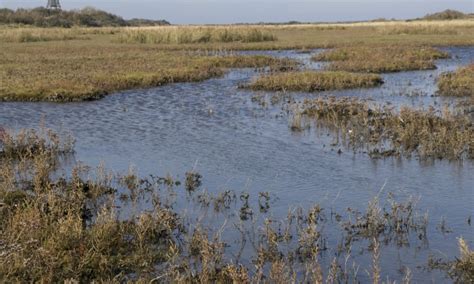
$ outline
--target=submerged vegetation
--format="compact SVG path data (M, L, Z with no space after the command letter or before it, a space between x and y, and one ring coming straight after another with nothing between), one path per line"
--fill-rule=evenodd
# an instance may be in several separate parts
M337 70L353 72L371 72L378 73L395 72L411 70L418 70L435 69L436 66L432 60L447 58L450 56L446 53L429 47L421 47L406 45L408 46L356 46L346 47L325 51L313 57L313 61L330 61L330 64L326 68L330 70Z
M459 246L460 256L456 260L450 261L445 260L441 259L429 259L429 269L438 269L446 272L452 280L456 283L474 283L474 252L469 247L467 243L463 238L459 238Z
M422 159L449 159L453 160L474 159L474 125L468 116L454 114L447 109L441 113L433 109L423 110L416 110L404 107L397 111L388 106L373 106L366 102L348 98L330 99L319 98L312 100L305 100L296 110L299 115L298 120L304 121L301 117L313 122L317 125L333 131L337 141L354 150L361 149L366 149L373 158L398 155L409 156L415 154ZM293 128L298 129L305 127L295 127L293 122Z
M438 79L438 83L439 93L444 96L469 96L474 97L474 63L467 66L463 67L452 73L448 73L444 74Z
M200 189L202 176L194 171L186 173L186 188L179 187L182 183L169 176L165 178L153 176L141 179L133 170L124 175L115 175L100 166L95 172L83 165L78 165L69 173L62 175L60 163L50 163L70 150L68 142L53 139L53 143L44 143L52 137L60 136L48 130L36 131L27 130L17 135L6 132L2 144L9 147L8 154L0 160L0 274L5 281L51 282L74 281L84 282L99 281L118 283L129 281L151 281L184 283L195 282L282 283L295 282L336 283L342 281L355 282L386 279L380 262L386 246L408 247L412 241L427 242L428 217L416 208L416 199L410 198L404 202L397 202L392 194L386 199L387 206L381 206L378 196L372 200L365 211L349 210L339 213L327 210L316 204L308 209L298 208L289 210L287 218L279 220L268 215L270 194L261 192L258 199L260 218L256 215L257 209L252 207L249 194L227 191L213 196ZM462 256L450 266L446 274L460 280L472 278L472 253L464 242L460 242ZM187 199L207 213L193 217L180 214L174 206L181 190L187 190ZM328 242L328 225L341 233L341 240L335 244ZM411 277L410 267L400 276L409 282ZM372 266L362 267L355 261L362 258ZM325 256L324 251L334 250L334 256ZM234 216L230 213L240 207L240 214ZM368 275L358 273L359 269L367 269ZM237 249L238 257L228 252ZM223 225L215 225L216 220L222 220Z
M344 72L328 72L306 71L302 71L298 72L294 72L265 75L258 78L248 85L248 87L254 90L279 91L290 91L313 92L331 90L335 90L355 88L365 88L378 86L383 83L381 76L374 74L363 74Z

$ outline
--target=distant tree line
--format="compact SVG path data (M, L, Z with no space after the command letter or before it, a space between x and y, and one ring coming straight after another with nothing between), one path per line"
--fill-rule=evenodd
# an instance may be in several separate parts
M70 27L74 26L97 27L111 27L134 26L146 26L169 25L170 23L164 20L154 20L138 19L126 20L121 17L104 11L89 7L84 9L67 11L63 10L50 10L43 7L31 9L19 9L15 10L7 9L0 9L0 24L12 24L31 25L41 27Z

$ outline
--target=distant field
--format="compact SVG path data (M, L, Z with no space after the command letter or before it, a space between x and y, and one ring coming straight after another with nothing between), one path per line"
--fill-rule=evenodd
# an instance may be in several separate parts
M0 89L0 99L11 101L19 100L38 101L72 101L99 98L111 92L126 89L157 86L168 83L202 80L223 74L223 68L244 67L260 67L271 64L282 64L270 58L244 58L224 59L214 54L232 54L232 50L298 49L304 50L316 48L353 47L365 47L404 46L408 47L474 45L474 20L454 20L450 21L395 21L325 24L276 25L179 26L107 28L40 28L20 26L0 26L0 78L2 82Z

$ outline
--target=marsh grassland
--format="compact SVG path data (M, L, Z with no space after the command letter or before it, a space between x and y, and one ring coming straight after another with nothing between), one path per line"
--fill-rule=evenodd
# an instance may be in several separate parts
M432 278L441 282L466 283L474 282L474 258L470 205L474 153L473 74L474 19L447 12L422 20L324 24L132 27L129 21L118 27L41 28L11 24L0 27L0 282L81 283L416 283ZM121 163L137 157L146 166L142 175L133 167L124 172ZM412 84L428 90L428 95L403 96ZM186 168L183 172L155 175L159 166ZM102 155L111 155L112 170L95 164ZM43 118L54 124L54 130L46 128ZM446 22L438 17L456 18ZM447 222L444 214L454 217Z
M356 46L332 49L312 57L314 61L327 61L331 62L326 69L354 72L366 72L383 73L416 70L422 70L435 69L434 60L448 58L448 54L432 48L406 45L407 46Z
M20 27L0 27L1 56L0 61L0 98L5 101L74 101L98 99L114 91L158 86L174 82L187 82L198 81L222 75L225 68L260 67L276 64L275 59L247 58L231 59L218 56L194 56L191 51L200 51L205 54L221 54L235 50L302 49L339 47L320 56L319 60L332 60L329 69L349 71L378 72L434 68L432 60L448 56L428 46L474 45L472 34L474 22L469 20L404 23L387 22L360 24L273 26L176 27L116 28L73 28L69 29ZM438 33L438 29L454 29L455 33ZM406 29L407 33L386 31L397 28ZM421 29L428 30L420 35L417 31ZM372 60L364 60L370 54Z

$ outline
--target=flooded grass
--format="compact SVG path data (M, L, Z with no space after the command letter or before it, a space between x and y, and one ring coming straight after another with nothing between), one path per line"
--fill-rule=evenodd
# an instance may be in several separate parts
M336 90L356 88L367 88L379 86L383 83L381 76L374 74L361 74L345 72L328 72L306 71L301 71L299 72L278 73L276 74L264 75L256 79L247 86L245 86L254 90L277 91L289 91L312 92L316 92L330 90Z
M426 110L403 107L399 112L388 106L375 106L361 100L346 98L319 98L312 100L306 100L297 110L306 118L314 121L316 126L330 129L340 143L354 150L361 149L366 149L372 157L377 158L387 156L410 156L414 154L422 159L443 159L458 160L474 158L474 126L468 116L455 114L447 110L441 112L431 108Z
M238 199L235 192L227 191L214 196L195 191L201 177L196 171L188 172L185 184L191 204L199 204L203 210L211 206L215 215L208 213L191 218L174 210L175 199L181 189L172 177L160 178L155 176L140 178L133 170L125 175L113 174L100 165L95 171L79 164L66 176L57 175L57 168L50 168L44 155L56 156L55 145L48 144L33 155L2 159L0 163L0 274L5 281L53 282L74 281L84 282L99 281L118 283L133 281L154 281L179 283L200 282L278 283L319 281L318 283L358 282L370 279L377 282L387 278L380 262L387 246L410 247L412 238L427 241L426 229L428 217L416 208L417 199L410 198L398 203L392 194L382 206L378 195L369 203L364 213L350 208L345 212L334 212L316 204L308 209L297 208L289 210L286 218L279 220L268 214L270 195L264 192L259 194L258 202L262 219L241 212L257 212L249 202L251 196L243 191ZM462 282L473 280L472 253L464 241L460 240L461 256L456 260L442 260L450 264L447 275ZM357 247L372 260L367 267L359 267L353 255ZM338 229L342 240L335 245L329 242L328 227ZM234 246L251 249L249 253L241 258L228 253ZM31 136L28 149L43 143L40 137ZM324 251L336 252L328 265L323 262ZM418 267L408 267L401 278L410 280L410 271ZM214 216L225 216L224 224L216 225ZM230 213L240 207L241 214L232 217ZM363 269L369 271L369 278L358 271ZM235 231L234 239L228 239L229 231ZM147 204L146 210L137 210L141 204ZM15 136L11 139L17 141L23 139ZM23 146L15 152L23 152Z
M313 61L331 61L326 69L354 72L368 72L379 73L396 72L412 70L422 70L437 69L434 60L450 57L447 53L429 47L409 46L388 46L356 46L333 49L321 53L313 57Z
M441 270L446 272L452 280L456 283L470 283L474 282L474 251L470 250L470 249L466 242L463 238L459 238L459 249L460 253L459 257L454 260L449 261L441 259L429 259L429 268Z
M464 97L462 96L470 97L468 96L474 97L474 64L470 64L469 66L460 68L455 72L443 74L438 80L437 84L439 89L438 94L445 96L455 96Z

